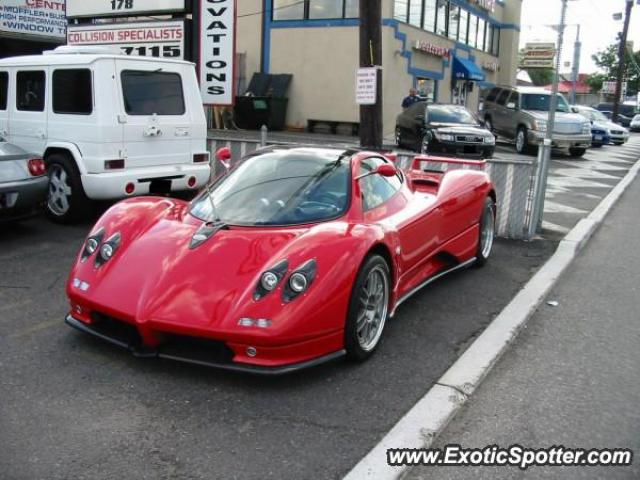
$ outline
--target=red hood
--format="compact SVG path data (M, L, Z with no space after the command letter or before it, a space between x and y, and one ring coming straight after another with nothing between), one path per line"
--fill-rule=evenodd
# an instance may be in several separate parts
M234 228L220 231L194 250L189 248L191 239L201 223L186 213L186 204L167 200L146 200L146 204L142 205L143 200L129 202L128 214L105 215L96 227L105 226L108 236L120 230L122 236L122 243L113 258L102 267L96 268L92 258L84 263L78 262L70 275L90 284L89 290L81 295L86 300L141 323L151 319L174 324L181 323L204 327L218 325L241 304L250 302L261 273L282 259L296 257L293 246L313 228L278 229L256 228Z

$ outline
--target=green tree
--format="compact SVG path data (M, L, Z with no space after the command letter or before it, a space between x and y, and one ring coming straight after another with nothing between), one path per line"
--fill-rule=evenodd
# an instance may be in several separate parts
M598 73L587 76L586 81L587 85L590 87L591 91L595 93L599 93L602 89L603 83L607 78L606 74Z
M526 70L535 86L545 86L553 83L554 75L554 69L538 68L531 68Z
M602 81L614 81L617 77L619 63L618 58L618 43L614 43L593 55L592 58L598 67L601 69L602 73L591 76L593 83L589 83L592 87L600 85L598 91L602 86ZM627 95L635 95L640 89L640 50L635 52L627 49L626 53L624 78L628 83Z

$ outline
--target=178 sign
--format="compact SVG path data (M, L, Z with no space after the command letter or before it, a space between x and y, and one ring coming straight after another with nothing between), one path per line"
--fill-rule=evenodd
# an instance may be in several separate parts
M200 0L200 57L199 68L201 93L204 105L232 105L234 101L235 26L236 0Z

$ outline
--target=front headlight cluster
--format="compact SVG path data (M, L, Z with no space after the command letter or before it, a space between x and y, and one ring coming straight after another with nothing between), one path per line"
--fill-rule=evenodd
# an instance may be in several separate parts
M437 131L436 131L435 135L438 140L443 141L455 141L455 135L451 133L441 133Z
M582 126L582 133L585 134L590 134L591 132L591 123L589 122L584 122Z
M295 269L287 278L282 289L282 298L285 303L288 303L306 291L314 280L316 275L317 269L316 261L312 259L304 263ZM256 302L275 290L286 276L288 269L288 260L283 260L262 274L256 287L253 298Z
M106 232L103 227L88 237L83 248L81 256L81 261L84 262L93 255L96 254L95 263L96 266L100 266L109 261L113 256L120 245L121 241L121 235L118 231L105 240Z
M484 143L488 144L495 145L495 138L493 135L489 135L489 136L484 137Z
M542 132L546 132L547 130L547 121L545 120L535 120L533 126L534 130L536 130Z

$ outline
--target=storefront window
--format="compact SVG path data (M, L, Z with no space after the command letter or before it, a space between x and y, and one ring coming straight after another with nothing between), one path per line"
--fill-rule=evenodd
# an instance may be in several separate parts
M478 21L478 17L474 15L470 15L469 23L468 36L468 45L474 48L477 48Z
M481 50L486 51L485 42L485 38L486 34L485 30L486 26L486 22L484 19L480 18L479 17L478 22L477 48Z
M331 19L342 18L343 14L343 0L309 0L309 19Z
M450 10L449 14L448 37L453 40L457 40L458 36L460 16L460 7L451 5L449 9Z
M394 19L403 22L407 22L408 4L408 0L395 0L394 5Z
M459 34L458 38L460 43L467 43L468 24L469 20L469 15L468 10L460 9L459 14Z
M409 5L409 24L414 26L421 27L422 25L422 0L410 0Z
M492 50L492 55L497 56L495 57L499 56L500 33L500 28L494 26L493 29Z
M300 20L304 19L304 15L305 7L304 2L293 0L274 0L273 7L273 20Z
M449 4L448 0L437 0L436 26L436 32L438 35L445 36L447 35L448 9Z
M425 0L424 5L424 23L423 28L430 32L435 32L436 18L436 8L437 0Z
M435 81L431 79L423 78L418 78L416 84L416 88L420 97L432 102L435 102Z
M345 18L359 18L359 0L346 0L345 5Z

